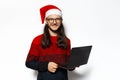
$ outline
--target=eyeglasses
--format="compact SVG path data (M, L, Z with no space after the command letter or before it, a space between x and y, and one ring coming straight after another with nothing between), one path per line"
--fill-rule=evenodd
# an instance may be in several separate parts
M61 18L46 18L46 20L47 20L52 23L52 22L57 21L55 22L59 22L63 19Z

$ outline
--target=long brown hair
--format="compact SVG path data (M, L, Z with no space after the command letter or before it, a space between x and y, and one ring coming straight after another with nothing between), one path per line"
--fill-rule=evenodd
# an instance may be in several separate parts
M58 38L56 43L58 47L63 48L61 49L66 49L67 47L67 37L66 37L63 24L61 22L61 24L57 31ZM46 24L44 28L43 38L42 39L41 43L43 48L47 48L50 47L51 43L49 31L48 28L50 27Z

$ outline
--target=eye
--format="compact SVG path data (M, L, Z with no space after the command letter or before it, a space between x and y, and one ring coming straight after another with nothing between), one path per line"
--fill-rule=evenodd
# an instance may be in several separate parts
M46 18L46 20L48 20L50 22L54 22L54 21L58 22L62 20L62 18Z

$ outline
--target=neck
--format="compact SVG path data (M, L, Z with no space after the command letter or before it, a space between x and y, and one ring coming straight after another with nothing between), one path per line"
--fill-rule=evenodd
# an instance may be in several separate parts
M49 29L50 36L57 36L57 33L54 32Z

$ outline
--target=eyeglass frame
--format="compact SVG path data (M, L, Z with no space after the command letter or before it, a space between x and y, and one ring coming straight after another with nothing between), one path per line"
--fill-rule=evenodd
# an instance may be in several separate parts
M51 22L51 23L55 21L58 22L64 20L61 18L46 18L47 21Z

